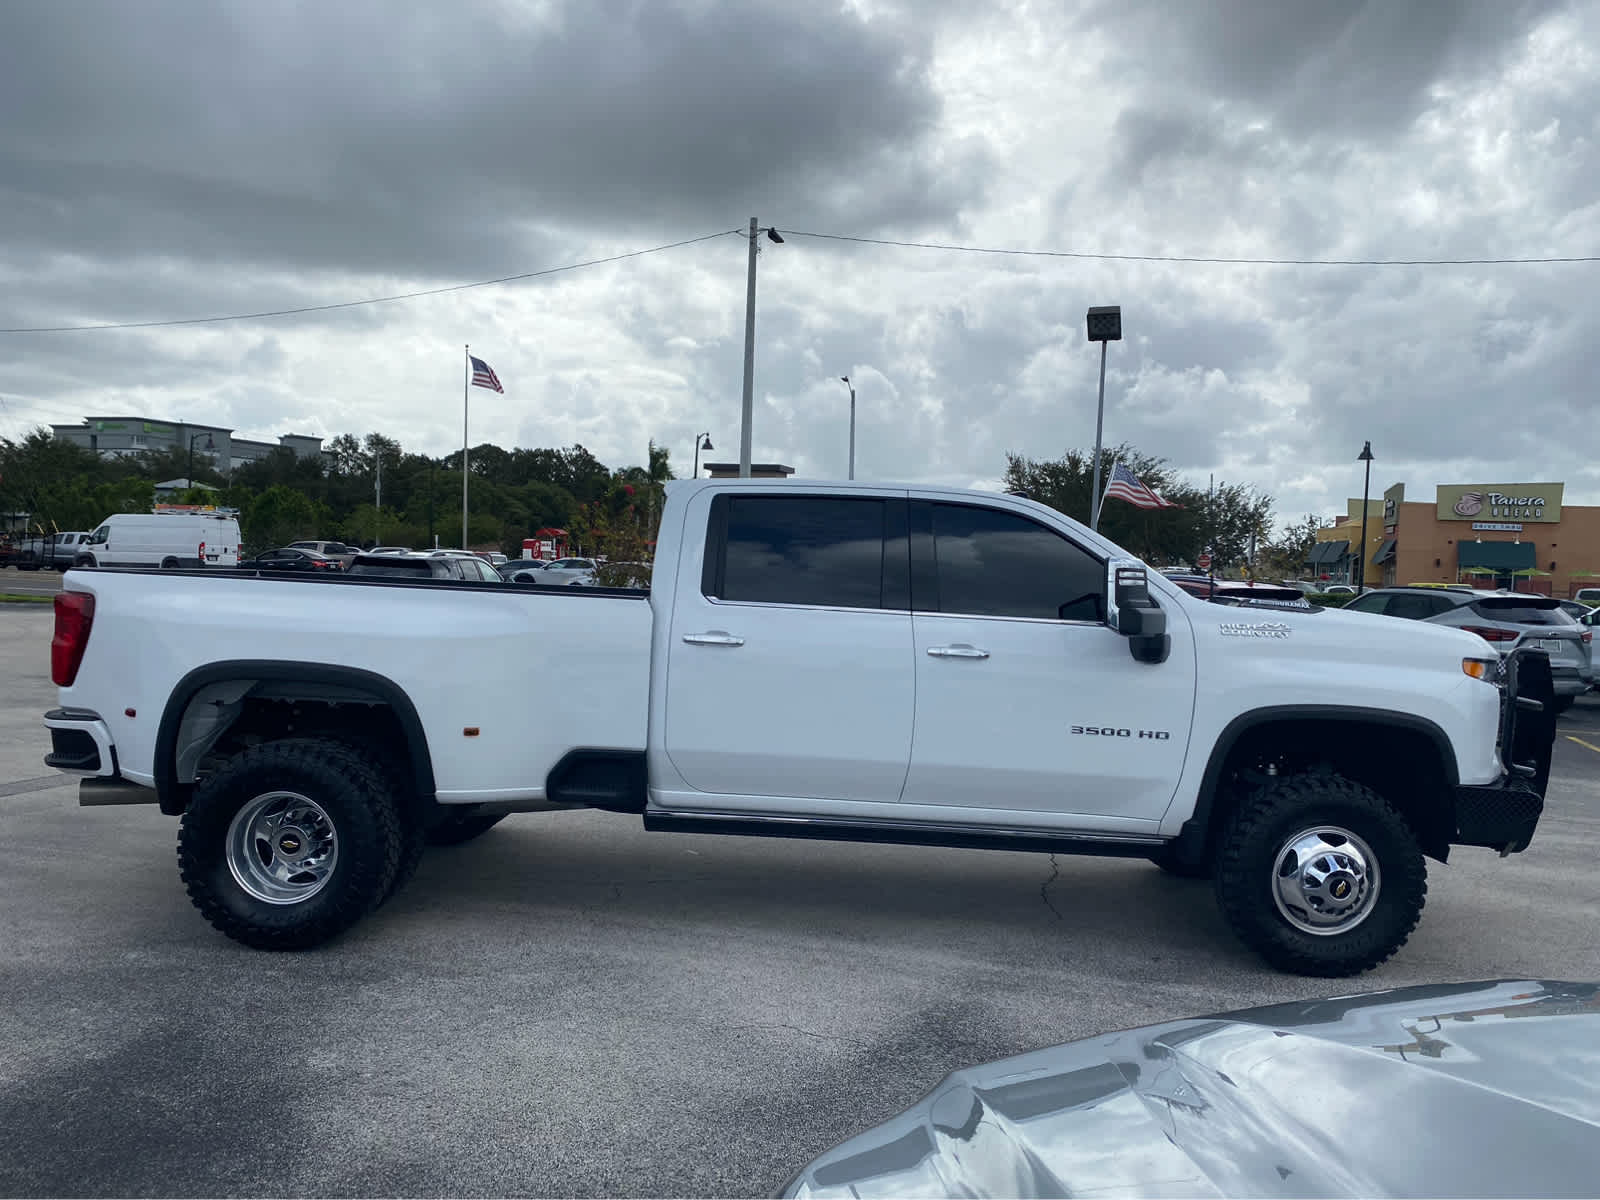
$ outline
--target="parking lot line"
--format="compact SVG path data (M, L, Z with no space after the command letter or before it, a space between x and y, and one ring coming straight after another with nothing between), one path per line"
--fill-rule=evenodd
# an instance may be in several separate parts
M1600 747L1581 738L1571 735L1565 735L1567 739L1595 752L1600 755Z

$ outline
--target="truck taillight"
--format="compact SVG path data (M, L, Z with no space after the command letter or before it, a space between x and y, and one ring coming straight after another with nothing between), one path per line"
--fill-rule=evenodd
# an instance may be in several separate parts
M51 666L53 683L61 687L69 687L74 683L90 636L95 604L93 595L77 592L59 592L54 599L55 628L51 644Z
M1493 627L1468 626L1461 627L1467 632L1477 634L1485 640L1492 643L1501 643L1515 641L1519 635L1516 631Z
M1587 628L1582 631L1581 638L1582 642L1586 644L1591 644L1593 637L1593 630Z

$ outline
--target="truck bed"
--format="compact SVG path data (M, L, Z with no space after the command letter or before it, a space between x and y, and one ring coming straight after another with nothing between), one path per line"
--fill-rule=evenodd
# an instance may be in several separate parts
M97 711L113 732L121 774L138 783L155 784L155 749L165 709L193 697L196 682L259 678L271 669L295 663L373 675L397 687L414 704L431 756L437 798L445 804L540 798L550 769L576 748L645 750L652 620L649 593L633 589L554 588L433 580L297 575L231 570L98 569L69 571L63 587L96 596L96 614L79 675L61 694L62 706Z

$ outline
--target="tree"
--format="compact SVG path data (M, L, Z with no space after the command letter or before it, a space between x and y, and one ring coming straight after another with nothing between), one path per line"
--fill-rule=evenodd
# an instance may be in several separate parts
M275 485L258 495L244 512L243 533L245 541L252 551L258 553L294 540L317 537L318 513L312 502L303 493L282 485Z
M1142 509L1113 497L1102 504L1099 532L1154 565L1191 564L1208 549L1219 568L1246 563L1252 543L1265 544L1271 524L1273 499L1248 485L1223 483L1213 490L1192 487L1179 478L1163 459L1144 454L1125 444L1103 450L1101 466L1102 491L1114 465L1120 461L1146 485L1181 507L1173 509ZM1005 488L1028 496L1088 524L1093 486L1093 453L1071 449L1059 460L1038 461L1008 452Z
M1268 544L1262 565L1265 570L1282 577L1295 577L1303 572L1316 541L1317 532L1331 523L1315 514L1307 514L1300 520L1289 524Z

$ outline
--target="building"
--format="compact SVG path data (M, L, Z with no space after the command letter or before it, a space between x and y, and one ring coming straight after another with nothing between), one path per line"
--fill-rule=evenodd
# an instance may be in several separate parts
M795 468L782 464L751 463L751 478L772 479L783 479L793 475ZM739 463L715 463L707 462L702 464L702 468L710 473L709 479L735 479L740 477Z
M306 435L282 434L277 444L234 437L232 428L199 423L160 421L137 415L88 416L80 425L60 424L51 426L54 437L108 457L175 450L193 454L196 462L205 464L226 475L245 463L260 460L282 445L304 459L331 453L322 449L322 439Z
M1471 583L1568 598L1579 588L1600 584L1600 507L1564 505L1564 483L1471 483L1438 485L1433 501L1407 501L1404 484L1395 484L1369 506L1366 578L1368 585L1428 583ZM1352 582L1360 530L1361 501L1357 498L1333 527L1319 531L1309 564L1314 577L1331 582Z

